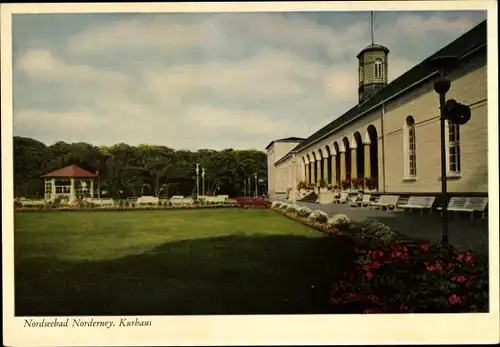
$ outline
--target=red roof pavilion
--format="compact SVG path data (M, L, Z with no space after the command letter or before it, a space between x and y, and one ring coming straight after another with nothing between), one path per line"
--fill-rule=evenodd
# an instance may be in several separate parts
M54 177L65 177L74 178L94 178L98 176L97 174L90 172L75 165L72 165L65 167L55 171L49 173L42 176L40 177L45 177L49 178Z

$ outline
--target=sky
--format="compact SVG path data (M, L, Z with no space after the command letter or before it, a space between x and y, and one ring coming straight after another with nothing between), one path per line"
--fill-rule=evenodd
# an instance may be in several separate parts
M13 18L13 61L14 135L34 138L48 145L58 141L90 143L94 145L111 145L119 143L165 145L172 148L195 150L201 148L263 149L272 140L289 136L307 137L345 112L357 103L357 54L371 42L369 12L261 12L253 13L27 14L16 14ZM374 12L375 43L389 47L389 82L487 18L484 11L440 12Z

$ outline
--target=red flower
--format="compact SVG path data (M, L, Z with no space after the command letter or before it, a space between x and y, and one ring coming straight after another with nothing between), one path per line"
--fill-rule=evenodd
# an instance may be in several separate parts
M467 281L467 277L460 275L456 275L452 277L451 280L459 283L462 283Z
M399 311L402 312L406 312L410 309L409 308L407 305L401 304L399 308Z
M372 272L368 271L366 274L366 278L369 280L371 280L373 277L374 276Z
M474 258L470 251L467 251L463 253L458 253L456 257L456 258L459 262L463 262L472 263L474 262Z
M368 264L366 264L362 266L362 268L364 271L368 271L368 273L371 269L371 266Z
M442 268L441 267L439 264L434 264L436 265L430 265L426 266L426 270L429 272L441 271Z
M419 248L425 252L428 251L429 247L428 244L424 243L420 243L419 246Z
M380 264L378 262L374 262L370 265L372 266L370 267L375 269L380 267Z
M452 294L448 299L448 300L451 305L460 304L462 301L460 297L455 294Z

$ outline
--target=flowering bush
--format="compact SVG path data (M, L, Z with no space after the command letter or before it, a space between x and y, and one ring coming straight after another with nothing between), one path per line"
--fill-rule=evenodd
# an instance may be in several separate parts
M320 210L316 210L312 212L308 217L309 220L320 223L326 223L328 220L328 214Z
M288 207L290 204L286 203L282 203L280 206L280 209L284 211L286 211Z
M347 190L349 187L350 189L351 183L351 179L349 178L345 178L341 183L342 189Z
M371 190L376 189L377 185L377 178L375 177L366 177L365 180L365 184L366 188Z
M309 216L312 212L312 210L310 208L306 207L301 207L298 209L298 213L299 217L305 218L309 217Z
M364 181L365 180L361 177L357 177L359 178L352 178L351 182L354 189L357 189L363 185Z
M271 203L269 200L259 197L247 197L243 196L245 197L237 197L234 199L239 207L242 208L267 208L271 207Z
M297 208L299 208L295 205L291 204L287 207L286 211L290 213L295 213L297 212Z
M371 220L364 224L359 232L354 235L355 239L362 244L371 247L376 247L386 245L393 242L397 241L401 239L401 235L396 231L391 229L386 225L378 221Z
M335 228L344 229L348 228L351 222L351 221L346 215L342 214L338 214L331 217L333 218L328 219L328 223L329 227Z
M361 250L355 265L347 272L342 280L334 283L331 289L330 302L334 311L342 313L386 313L409 312L419 313L462 312L483 312L488 310L488 268L477 263L470 251L458 252L449 246L431 245L420 242L396 242L374 249Z

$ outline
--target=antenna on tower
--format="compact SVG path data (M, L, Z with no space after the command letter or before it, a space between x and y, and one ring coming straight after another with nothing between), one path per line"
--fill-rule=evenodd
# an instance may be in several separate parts
M374 24L373 11L370 11L371 15L371 36L372 46L374 43Z

